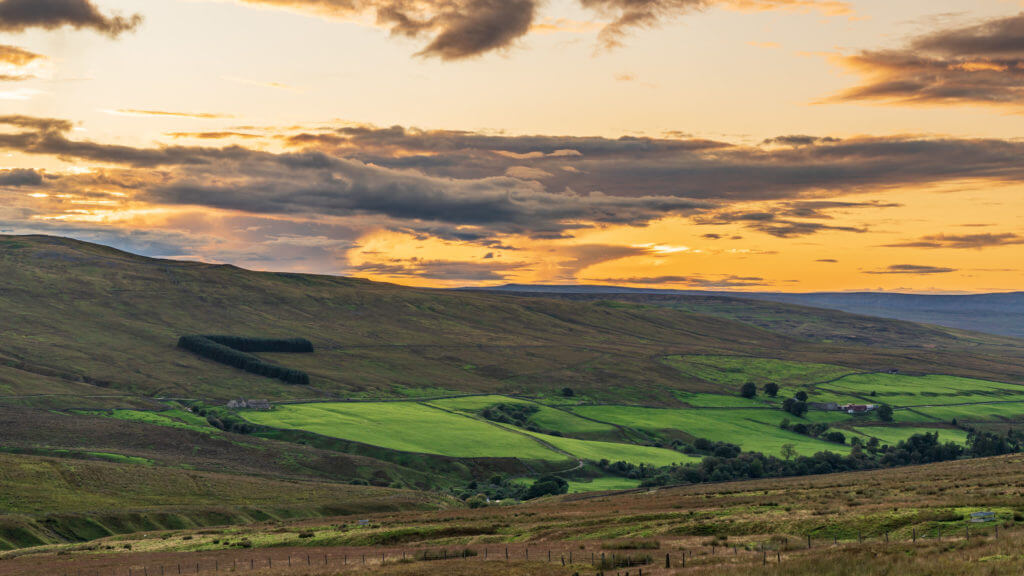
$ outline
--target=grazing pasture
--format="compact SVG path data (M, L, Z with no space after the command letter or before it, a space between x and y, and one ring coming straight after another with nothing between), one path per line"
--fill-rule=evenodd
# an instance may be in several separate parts
M699 462L700 459L673 450L630 444L584 440L546 435L530 432L526 433L578 458L597 462L605 459L611 462L622 461L637 465L643 464L657 466L667 466L677 463L684 463Z
M689 377L723 385L727 387L737 389L746 382L753 382L760 386L771 381L781 386L801 387L830 381L858 371L857 370L836 365L789 361L777 359L740 356L688 355L686 356L671 356L665 359L666 363Z
M850 448L781 429L777 426L787 414L776 410L722 410L668 409L616 406L582 406L573 408L574 412L589 418L655 433L668 430L677 430L696 437L737 444L747 451L755 451L767 454L779 455L784 444L793 444L800 455L810 455L822 451L847 452ZM842 413L808 413L823 418L845 418Z
M506 396L489 395L487 396L475 396L431 401L427 404L449 410L471 413L478 413L486 408L501 404L517 404L534 406L537 410L528 420L544 430L556 431L571 436L580 435L613 433L618 429L611 425L585 419L564 410L538 403Z
M244 416L253 423L272 427L307 431L322 435L396 450L464 458L502 457L553 461L564 460L566 457L523 434L479 420L414 402L356 402L352 403L326 403L285 405L268 412L244 412Z
M876 403L887 403L896 406L922 406L956 404L976 402L987 402L1018 399L1024 402L1024 386L945 375L912 376L899 374L856 374L844 377L827 385L828 390L856 395Z
M944 443L952 441L962 445L967 445L967 432L959 429L918 427L901 427L871 426L869 427L854 427L853 430L865 436L877 438L882 444L895 445L915 434L932 433L938 433L939 441Z

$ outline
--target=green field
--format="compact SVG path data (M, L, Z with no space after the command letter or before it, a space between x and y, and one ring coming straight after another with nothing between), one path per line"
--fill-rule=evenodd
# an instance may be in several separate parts
M539 410L531 416L530 421L545 430L556 431L566 435L595 434L616 432L616 428L608 424L588 420L575 415L567 411L525 400L518 399L505 396L488 395L430 401L428 404L450 410L472 413L477 413L486 408L500 404L522 404L534 406Z
M666 430L679 430L692 436L737 444L745 450L778 455L783 444L793 444L801 455L812 455L819 451L847 452L849 448L778 428L778 423L788 415L780 411L772 410L686 410L612 406L585 406L574 408L575 412L587 417L619 425L655 432ZM844 414L819 412L810 414L823 420L844 418Z
M202 417L182 409L171 409L159 412L135 410L118 410L83 412L82 413L128 421L141 422L156 425L189 430L209 434L217 433L220 431L213 427Z
M898 374L885 374L875 373L850 375L828 384L827 389L842 393L855 394L875 403L887 403L897 406L924 406L1019 399L1024 401L1024 387L1003 383L944 375L911 376Z
M737 408L745 408L764 407L765 405L761 397L750 399L737 395L729 395L702 393L677 392L675 395L677 399L693 407L705 407L714 408L718 407Z
M693 355L691 356L671 356L665 359L666 363L689 377L723 385L736 390L745 382L754 382L759 386L773 381L781 386L806 386L830 381L855 372L857 370L835 365L788 361L778 359L734 356Z
M1024 420L1024 401L1014 402L991 404L981 404L965 406L946 406L923 408L915 408L915 412L920 412L935 419L948 422L954 419L973 422L1007 420Z
M579 458L596 462L605 459L611 462L622 461L637 465L644 464L656 466L667 466L677 463L684 463L699 462L699 458L695 458L673 450L629 444L584 440L526 432L535 437Z
M854 430L865 436L877 438L882 444L894 445L901 441L908 439L911 435L938 432L940 442L952 441L962 445L967 445L967 432L959 429L919 427L888 427L876 426L874 427L855 427Z
M254 423L272 427L307 431L326 436L402 451L470 458L499 457L556 461L566 458L524 435L471 418L451 413L418 403L406 402L360 402L356 403L324 403L281 406L270 412L245 412L244 416Z
M601 477L586 481L569 481L569 494L604 491L629 490L639 487L641 481L632 479L616 477Z

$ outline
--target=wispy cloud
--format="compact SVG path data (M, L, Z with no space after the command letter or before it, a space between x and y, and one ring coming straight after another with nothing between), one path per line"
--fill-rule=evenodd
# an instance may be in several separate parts
M884 275L895 274L920 275L945 274L958 271L957 269L945 267L941 267L926 265L902 264L891 265L884 269L864 271L868 274Z
M115 110L104 110L105 113L113 115L137 117L168 117L177 118L200 119L204 120L233 118L235 116L223 114L200 112L184 112L149 109L117 109Z
M978 250L991 247L1018 245L1024 244L1024 237L1015 233L986 233L982 234L950 235L942 234L925 236L917 240L885 245L886 247L915 248L974 249Z

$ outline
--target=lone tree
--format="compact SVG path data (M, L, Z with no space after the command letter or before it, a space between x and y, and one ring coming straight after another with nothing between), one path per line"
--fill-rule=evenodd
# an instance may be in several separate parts
M888 405L883 404L879 406L877 410L878 416L881 421L889 422L893 421L893 409Z
M807 392L801 390L801 391L797 392L794 397L799 401L804 402L808 401L808 396Z
M755 383L751 382L746 382L741 388L740 393L742 397L747 398L754 398L757 393L757 388Z
M571 397L575 396L574 390L572 388L566 387L561 390L561 395L564 397Z
M788 443L782 445L781 450L781 454L786 461L790 460L798 455L794 444Z
M764 385L763 390L765 394L771 397L776 397L779 391L779 387L775 382L770 382Z

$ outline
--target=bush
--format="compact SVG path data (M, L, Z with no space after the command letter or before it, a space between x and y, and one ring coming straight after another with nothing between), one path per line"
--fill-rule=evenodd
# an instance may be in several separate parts
M891 422L893 419L893 410L890 406L882 404L877 409L877 413L880 420L887 422Z
M539 498L544 496L566 494L568 491L568 482L561 478L550 476L545 476L535 481L527 491L524 497L526 499L532 499Z
M763 388L764 393L768 396L772 397L776 397L779 391L779 387L775 382L770 382L765 384Z
M747 382L741 387L740 392L741 396L745 398L754 398L757 393L757 388L755 383L751 382Z
M572 388L566 387L561 390L561 395L568 398L570 397L574 397L575 395L574 391Z

